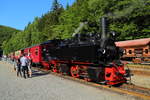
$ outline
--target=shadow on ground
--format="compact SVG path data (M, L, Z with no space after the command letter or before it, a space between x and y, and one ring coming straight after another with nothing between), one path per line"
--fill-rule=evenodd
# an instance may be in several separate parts
M37 77L46 75L50 73L51 72L44 72L36 70L32 70L32 77Z

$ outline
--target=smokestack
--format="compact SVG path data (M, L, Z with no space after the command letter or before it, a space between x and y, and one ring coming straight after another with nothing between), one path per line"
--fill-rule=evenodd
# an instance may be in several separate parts
M106 28L107 22L105 21L107 21L106 17L102 17L101 21L102 25L102 33L101 38L106 38L107 34L107 29Z

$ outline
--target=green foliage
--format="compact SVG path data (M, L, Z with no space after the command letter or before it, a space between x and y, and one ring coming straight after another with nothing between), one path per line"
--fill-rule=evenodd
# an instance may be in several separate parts
M6 40L10 38L11 38L11 37L14 33L19 32L19 30L12 28L0 25L0 43L1 43Z
M55 29L54 28L59 24L60 24L59 18L61 14L64 10L65 9L61 6L62 5L58 3L58 0L54 0L52 7L52 10L44 15L39 19L39 23L38 26L37 26L40 32L44 34L42 35L44 35L46 39L52 39L56 37L57 35L56 34L58 33L55 33Z
M2 49L2 44L4 42L4 44L7 44L7 40L11 38L13 34L17 34L17 32L19 32L20 30L14 29L15 28L7 27L7 26L2 26L2 25L0 25L0 51ZM5 42L4 41L5 41Z
M76 2L71 6L67 5L66 9L63 8L61 4L59 4L58 0L53 0L53 4L51 9L52 10L41 16L40 18L36 17L34 21L26 26L25 30L14 35L8 40L3 43L3 48L5 52L6 53L7 53L23 48L36 44L37 44L50 39L58 38L64 39L72 37L72 34L77 32L82 33L101 33L101 27L100 29L101 23L100 19L104 16L109 18L109 32L114 30L117 34L117 40L124 40L142 38L150 37L150 0L76 0ZM81 28L81 23L87 23L83 25L82 26Z

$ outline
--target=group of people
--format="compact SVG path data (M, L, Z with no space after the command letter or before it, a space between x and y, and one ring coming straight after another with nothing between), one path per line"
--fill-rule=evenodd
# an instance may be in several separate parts
M18 58L15 62L15 63L14 67L17 73L17 76L20 76L25 78L26 80L27 77L30 78L32 77L31 62L31 60L24 55L26 54L23 54L22 57L21 56L19 60Z

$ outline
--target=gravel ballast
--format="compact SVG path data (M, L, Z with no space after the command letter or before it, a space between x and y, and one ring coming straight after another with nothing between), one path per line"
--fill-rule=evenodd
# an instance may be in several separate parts
M136 85L139 86L147 88L150 88L150 76L136 75L135 73L134 77L133 75L131 80L133 80L131 82Z
M92 87L82 84L65 79L49 74L43 74L43 73L38 71L34 72L34 76L31 78L23 79L25 78L18 77L17 78L16 73L11 65L3 62L0 62L0 100L134 100L134 98L129 97L115 93L103 90L102 90Z

